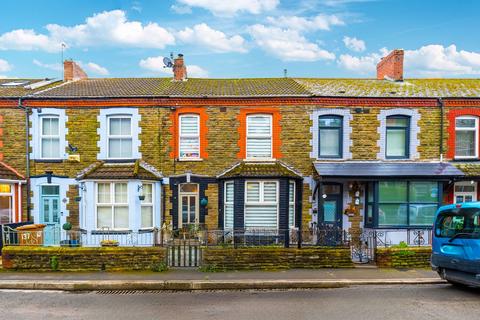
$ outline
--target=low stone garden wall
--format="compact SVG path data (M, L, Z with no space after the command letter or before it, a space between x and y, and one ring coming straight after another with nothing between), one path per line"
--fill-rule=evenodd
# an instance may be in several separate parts
M145 270L154 270L162 267L165 263L166 249L161 247L80 247L76 248L64 247L42 247L20 246L9 246L2 249L2 258L3 268L9 270L42 271L101 271L99 270L112 271Z
M269 270L299 268L342 268L353 267L351 256L350 248L346 247L338 247L332 248L328 247L318 248L304 248L300 249L294 248L264 247L240 248L230 248L209 247L202 249L202 268L206 270L216 271L229 270Z
M375 253L377 266L381 268L430 268L430 260L432 251L430 247L406 247L404 248L377 248Z

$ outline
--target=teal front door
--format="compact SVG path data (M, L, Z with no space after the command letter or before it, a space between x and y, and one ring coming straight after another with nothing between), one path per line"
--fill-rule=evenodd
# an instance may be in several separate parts
M61 214L60 209L60 205L59 186L42 186L41 188L40 219L40 223L47 225L44 230L44 245L50 246L53 245L58 245L60 242L60 218Z

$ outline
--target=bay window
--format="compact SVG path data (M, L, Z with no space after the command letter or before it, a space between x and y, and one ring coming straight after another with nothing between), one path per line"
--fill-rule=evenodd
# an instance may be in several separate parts
M393 116L388 116L386 120L386 158L395 159L400 159L409 158L409 142L410 120L409 116L403 116L395 115Z
M197 115L181 115L179 118L179 159L200 159L200 117Z
M472 202L477 201L477 182L466 181L462 181L460 182L456 182L454 188L454 197L455 203Z
M108 133L107 137L108 149L108 158L113 159L127 159L132 158L132 143L133 139L132 134L132 120L130 116L108 116Z
M248 115L247 118L246 150L246 158L272 158L272 115Z
M233 229L234 225L233 219L234 221L234 183L230 181L231 182L225 182L225 186L224 193L225 191L224 200L224 229Z
M129 212L127 183L97 183L97 192L96 203L97 217L96 221L97 229L128 229L129 225Z
M42 159L58 159L61 157L60 138L59 116L40 116L40 148L41 150L40 154Z
M154 188L152 183L142 183L142 192L143 198L141 201L141 228L153 228L154 224L154 220L153 216L154 212L154 191L153 193Z
M270 228L277 228L278 206L278 182L274 181L246 181L245 200L245 228L261 228L265 229Z
M455 158L461 159L476 158L478 157L478 118L474 117L458 117L455 121Z
M438 182L428 181L381 181L376 183L369 183L367 190L367 202L365 222L367 226L392 227L425 226L432 226L436 210L438 209L440 196L439 193L440 188Z
M342 135L343 127L342 129L343 118L340 116L335 116L328 115L324 116L319 116L319 158L342 158Z

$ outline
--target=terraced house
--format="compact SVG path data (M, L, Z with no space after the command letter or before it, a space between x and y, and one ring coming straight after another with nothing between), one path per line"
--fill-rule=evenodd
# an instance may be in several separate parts
M213 230L275 231L281 234L290 230L302 230L302 234L327 225L340 228L358 236L367 230L379 230L385 243L428 242L428 232L436 209L443 202L476 200L478 192L479 152L480 81L464 79L403 79L403 51L396 50L379 62L377 79L304 79L282 78L254 79L187 79L183 56L175 60L174 78L136 78L90 79L73 61L65 61L65 81L39 85L38 90L28 89L32 83L0 84L3 137L2 151L7 168L18 175L12 185L29 182L29 190L17 195L23 199L23 217L58 228L66 222L99 238L106 232L135 233L152 242L156 228L179 229L194 225ZM16 94L7 95L7 88L16 87ZM286 241L299 239L286 235Z

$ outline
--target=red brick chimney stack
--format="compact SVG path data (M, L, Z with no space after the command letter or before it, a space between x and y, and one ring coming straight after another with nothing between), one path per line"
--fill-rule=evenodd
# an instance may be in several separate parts
M186 81L187 79L187 69L184 63L184 61L183 54L178 54L178 57L174 59L174 63L173 68L174 77L173 80L176 81Z
M395 81L403 81L403 68L404 54L404 50L400 49L396 49L391 52L385 57L384 56L377 65L377 79L381 80L385 79Z
M71 60L65 60L64 63L64 81L71 81L76 80L87 79L88 77L87 75L78 64Z

